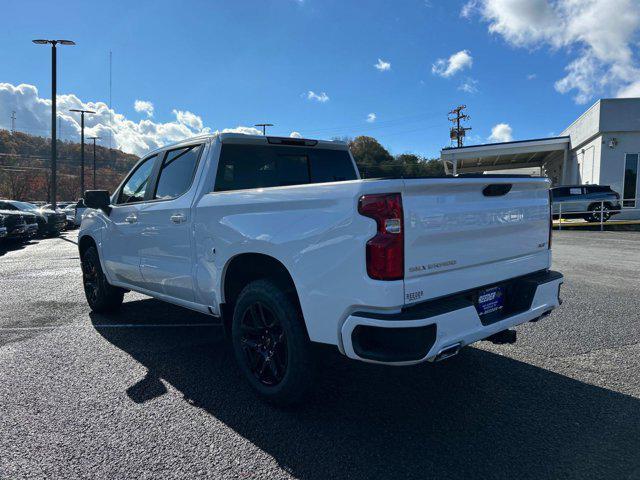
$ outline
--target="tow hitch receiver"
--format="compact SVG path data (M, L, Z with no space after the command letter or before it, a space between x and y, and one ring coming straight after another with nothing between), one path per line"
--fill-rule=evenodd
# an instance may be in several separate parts
M516 331L507 329L492 335L486 338L486 341L490 341L491 343L498 344L511 344L515 343L517 338Z

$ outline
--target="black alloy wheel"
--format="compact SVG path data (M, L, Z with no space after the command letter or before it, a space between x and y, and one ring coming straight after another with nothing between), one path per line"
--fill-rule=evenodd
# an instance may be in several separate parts
M259 279L246 285L234 303L231 324L231 339L235 357L240 369L254 391L263 400L279 406L285 406L301 402L308 394L315 382L316 364L313 357L311 344L295 293L283 285L268 279Z
M124 290L109 284L102 270L98 253L95 247L91 246L82 255L81 263L83 278L83 283L86 299L92 311L97 312L110 312L116 310L121 306L124 296Z
M260 302L254 302L245 311L240 325L241 333L241 343L249 369L255 378L262 384L266 386L275 386L283 380L287 367L287 348L286 335L281 324L269 307Z

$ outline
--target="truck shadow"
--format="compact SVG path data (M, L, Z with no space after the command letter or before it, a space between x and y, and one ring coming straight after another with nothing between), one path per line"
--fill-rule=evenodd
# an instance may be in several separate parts
M382 367L351 362L334 353L322 353L323 369L316 392L307 405L293 410L279 410L259 402L244 383L223 340L220 328L209 327L129 329L105 328L100 324L113 324L113 318L92 314L92 321L99 334L148 368L146 376L126 390L133 402L143 403L167 392L160 378L180 391L189 405L203 409L274 458L289 474L302 479L353 478L631 478L640 478L640 400L600 388L515 360L473 348L464 349L459 356L443 364L401 368ZM129 323L209 323L211 318L151 299L124 303L118 322Z

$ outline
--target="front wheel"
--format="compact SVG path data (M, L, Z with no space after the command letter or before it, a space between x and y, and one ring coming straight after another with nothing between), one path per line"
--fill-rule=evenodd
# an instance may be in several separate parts
M102 270L99 259L98 253L95 247L91 246L83 254L81 263L83 275L83 284L86 298L91 310L98 313L109 312L116 310L120 307L123 301L124 294L124 290L109 284Z
M264 400L279 405L289 405L300 402L308 392L313 384L314 370L310 345L299 310L292 299L281 289L269 280L258 280L252 282L243 289L236 303L233 316L231 337L235 356L241 370L255 392Z

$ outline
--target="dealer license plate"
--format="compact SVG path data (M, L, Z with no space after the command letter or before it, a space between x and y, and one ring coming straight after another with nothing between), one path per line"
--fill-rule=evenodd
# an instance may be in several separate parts
M505 296L503 287L498 286L478 291L477 309L479 316L485 315L499 311L503 309Z

